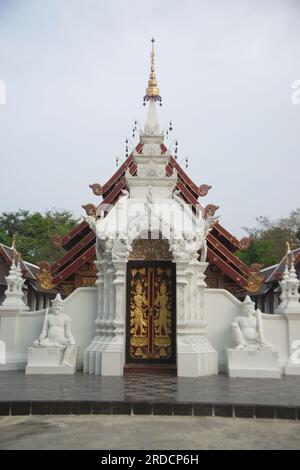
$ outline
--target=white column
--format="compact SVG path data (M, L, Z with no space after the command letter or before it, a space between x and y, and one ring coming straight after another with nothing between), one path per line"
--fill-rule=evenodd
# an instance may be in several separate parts
M115 315L113 321L114 336L111 342L107 346L102 355L102 375L116 375L118 376L123 375L123 371L125 360L125 326L126 304L126 285L125 281L126 265L125 261L114 261L114 266L115 270L114 274L115 278L113 284L114 289L112 289L114 296L111 298L115 306Z
M106 330L107 323L109 319L109 282L107 270L108 270L108 260L105 256L102 261L103 271L103 319L105 328Z
M286 290L285 303L283 308L283 312L288 322L289 353L289 357L285 369L285 373L288 375L300 375L300 318L299 287L300 283L296 273L293 260L292 260L288 278L286 282Z
M177 307L178 311L177 334L177 366L178 376L187 377L193 377L216 374L218 370L217 354L205 336L206 330L204 292L206 285L204 272L209 264L205 262L198 262L195 258L189 262L177 261L176 265L177 277ZM188 290L188 295L185 294Z
M187 262L177 261L176 264L176 287L177 309L177 326L179 330L185 324L186 320L186 312L185 308L186 304L186 291L187 281L186 270Z
M106 331L107 320L106 317L108 310L108 299L104 301L105 297L104 291L108 292L107 285L105 290L103 285L107 283L107 276L106 269L107 261L105 257L100 260L94 261L97 268L97 279L96 284L98 291L97 317L95 321L95 335L89 346L86 349L84 353L84 360L83 371L92 374L101 374L102 352L106 345L107 338Z
M36 294L33 290L32 292L31 300L30 309L31 311L35 311L36 309Z
M194 305L193 304L193 297L195 293L194 278L194 274L193 265L189 264L186 269L186 277L187 285L185 289L186 290L185 303L185 320L188 324L192 322L193 310Z
M205 276L204 272L205 272L207 268L209 263L205 262L198 262L197 265L196 278L197 276L197 313L196 322L202 328L206 327L207 319L205 313L205 307L204 300L205 290L207 287L205 280Z
M95 261L95 263L97 270L97 279L95 285L97 286L98 292L98 306L97 317L95 322L96 326L96 333L99 334L101 333L101 323L103 319L103 275L102 262L100 261Z
M114 321L116 313L115 298L116 297L115 292L114 282L115 276L115 267L112 261L111 260L110 266L108 271L109 281L109 317L112 322Z
M43 296L40 292L38 295L38 310L44 309L43 308Z

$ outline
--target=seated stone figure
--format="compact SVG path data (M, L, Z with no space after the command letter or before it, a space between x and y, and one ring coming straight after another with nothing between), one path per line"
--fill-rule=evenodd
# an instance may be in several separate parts
M71 331L71 318L63 312L63 302L59 293L56 297L52 302L52 306L51 309L54 313L46 313L42 332L38 340L33 343L33 347L57 347L65 349L62 365L67 366L71 365L68 361L73 352L75 345L75 341Z
M242 305L242 315L237 317L231 325L233 338L236 344L235 349L254 350L260 350L273 349L273 345L266 342L263 333L261 311L259 310L255 310L255 304L251 300L247 295Z

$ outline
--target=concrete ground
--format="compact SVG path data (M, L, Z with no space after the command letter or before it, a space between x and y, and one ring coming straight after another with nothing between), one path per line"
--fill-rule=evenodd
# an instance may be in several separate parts
M202 449L300 449L300 421L295 421L208 417L152 416L106 416L102 415L94 416L85 416L14 416L0 417L0 449L135 449L159 449L174 450L185 449L189 450Z

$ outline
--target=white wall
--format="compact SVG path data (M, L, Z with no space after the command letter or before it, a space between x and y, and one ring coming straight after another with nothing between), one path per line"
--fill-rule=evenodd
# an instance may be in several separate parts
M230 325L236 316L240 315L240 310L241 302L226 290L220 289L206 289L205 294L205 301L206 317L208 325L207 328L207 336L213 347L217 350L218 354L219 371L223 373L226 369L226 361L225 348L234 346L231 335L231 330ZM288 357L288 324L284 315L263 314L263 329L266 340L274 345L279 354L280 366L283 366Z
M0 365L0 370L20 369L24 368L27 362L27 355L28 349L39 336L42 330L45 312L47 310L44 309L33 312L15 313L16 314L0 312L0 340L4 341L6 345L6 351L7 365ZM91 341L94 335L95 327L94 323L97 315L97 287L84 287L77 289L64 300L64 310L71 318L72 326L72 330L76 343L79 347L79 357L78 364L80 368L82 367L84 350Z
M92 340L95 334L95 322L97 315L97 287L81 287L83 288L78 288L73 292L64 300L65 312L67 314L71 317L72 325L72 332L76 342L79 347L79 366L82 367L83 361L83 352Z
M6 364L0 364L0 370L11 370L24 368L27 362L27 356L28 346L32 344L33 340L37 339L41 331L42 327L45 310L39 310L41 311L19 313L15 312L0 312L0 340L4 341L6 350Z
M287 320L284 315L270 314L262 314L263 322L263 329L264 335L267 341L274 345L276 350L279 352L279 365L282 366L284 365L288 358L289 345L288 342L288 324Z
M219 371L223 373L226 369L226 363L225 348L234 346L231 336L230 324L231 324L235 317L239 315L241 302L228 291L221 289L205 289L205 307L207 326L207 337L211 344L218 353L218 357Z
M24 368L26 364L28 347L38 338L42 328L45 313L45 309L38 311L12 314L10 313L0 312L0 340L6 341L8 365L0 365L0 370ZM218 289L205 289L205 307L207 323L207 338L218 353L219 371L222 372L226 370L226 363L225 348L234 346L232 341L230 325L236 316L240 314L241 302L226 290ZM95 324L97 313L97 287L85 287L76 289L71 295L64 300L65 313L71 317L72 323L72 331L79 349L79 367L82 366L84 350L90 343L94 336ZM265 336L268 342L272 343L279 352L281 366L286 362L288 355L288 324L284 315L273 315L263 314L263 326Z

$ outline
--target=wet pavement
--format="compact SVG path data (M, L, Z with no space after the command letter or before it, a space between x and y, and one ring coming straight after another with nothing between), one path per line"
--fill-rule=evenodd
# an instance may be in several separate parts
M280 379L268 379L230 378L224 375L195 378L179 378L175 376L144 374L129 374L122 377L104 377L85 374L79 372L72 376L36 375L25 375L23 371L0 372L0 415L50 414L164 414L208 416L227 416L296 419L300 419L300 377L286 376Z

